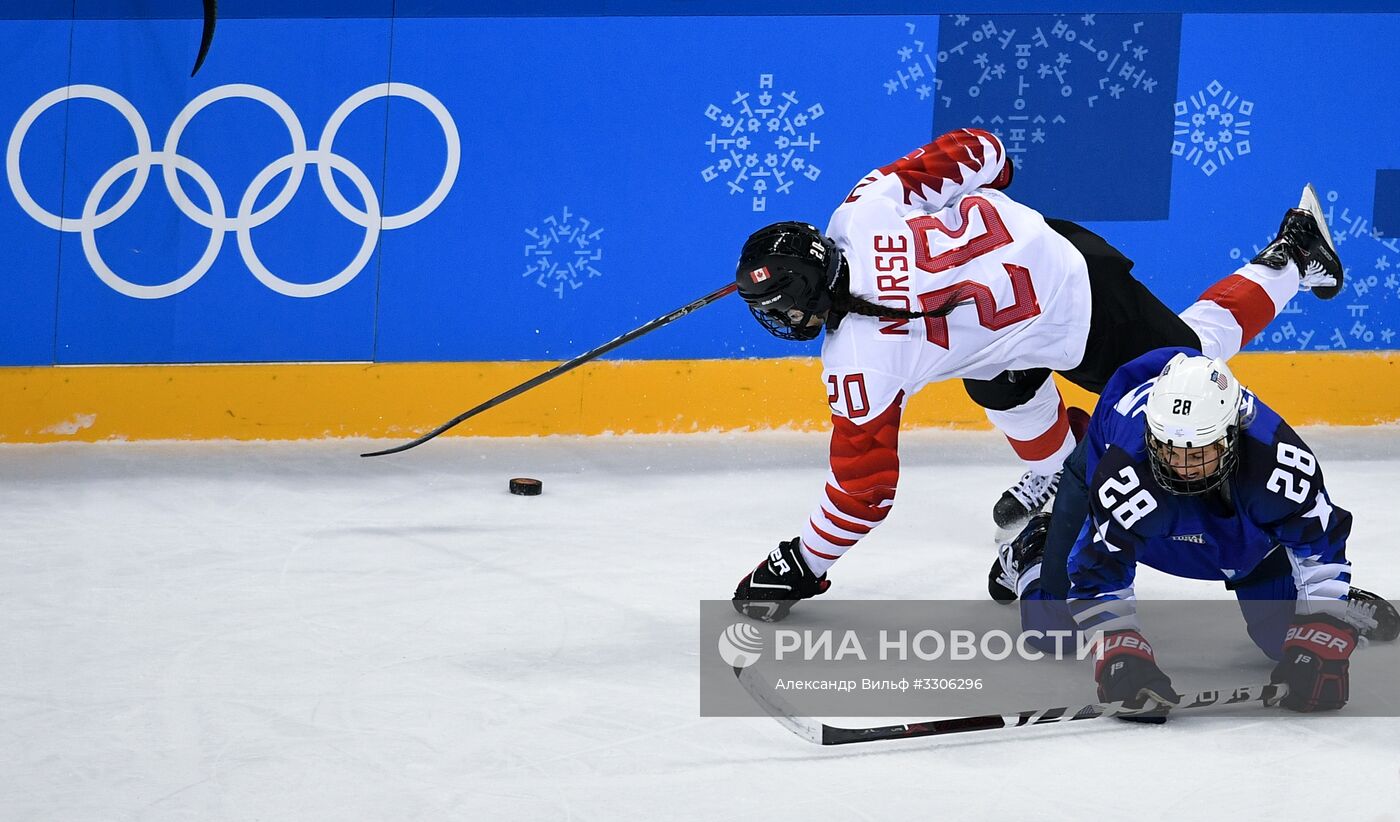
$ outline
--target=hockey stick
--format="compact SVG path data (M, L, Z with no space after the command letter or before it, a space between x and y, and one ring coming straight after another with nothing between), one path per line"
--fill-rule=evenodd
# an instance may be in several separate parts
M1133 709L1125 708L1123 702L1087 704L1071 713L1072 707L1061 707L1024 711L1013 714L991 714L967 717L930 720L908 724L859 728L846 728L827 725L811 718L799 716L769 688L762 678L748 669L735 668L740 683L755 701L782 726L803 739L824 746L935 736L974 731L993 730L1117 716L1129 716L1157 710L1158 704ZM1268 706L1287 695L1287 686L1282 684L1244 686L1227 693L1216 690L1206 690L1184 698L1169 710L1175 711L1259 701Z
M215 29L217 17L217 0L203 0L204 13L201 40L196 59L190 76L194 77L200 69L208 55Z
M567 362L561 364L455 417L414 440L391 448L361 454L362 457L372 457L402 452L422 444L449 430L462 422L579 366L626 343L697 310L737 290L737 284L731 283L663 316L657 318Z

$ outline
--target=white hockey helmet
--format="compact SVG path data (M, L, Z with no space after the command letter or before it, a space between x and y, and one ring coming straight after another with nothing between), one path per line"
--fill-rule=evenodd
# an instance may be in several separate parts
M1163 489L1178 494L1200 494L1219 486L1232 473L1238 458L1237 451L1241 421L1243 390L1223 359L1177 353L1167 364L1149 392L1146 407L1146 445L1154 476Z

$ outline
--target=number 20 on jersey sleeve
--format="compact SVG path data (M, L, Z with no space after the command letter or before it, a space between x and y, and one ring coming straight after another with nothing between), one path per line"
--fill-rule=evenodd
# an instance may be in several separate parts
M857 372L844 375L831 374L827 376L828 392L828 402L834 409L839 408L844 399L845 416L853 420L858 420L868 415L870 411L870 403L863 373Z

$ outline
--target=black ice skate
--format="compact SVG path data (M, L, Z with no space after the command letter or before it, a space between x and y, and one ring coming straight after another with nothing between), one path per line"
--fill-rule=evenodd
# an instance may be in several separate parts
M802 557L800 537L779 544L751 573L742 578L733 596L733 607L742 615L762 622L777 622L785 618L797 601L824 593L831 586L825 575L815 576Z
M1050 513L1042 512L1034 516L1015 539L999 545L997 558L992 564L988 577L988 590L991 597L1000 604L1009 604L1018 598L1018 585L1021 575L1029 568L1041 562L1051 517Z
M1040 475L1027 470L1015 485L1005 491L994 506L993 519L999 529L1013 532L1023 527L1032 516L1052 500L1057 490L1061 472L1057 472L1051 475Z
M1027 471L1015 485L1005 491L994 506L993 518L998 530L996 540L999 544L1009 542L1022 530L1033 515L1050 504L1057 490L1061 472L1045 475ZM1084 439L1090 420L1089 413L1077 407L1069 407L1066 412L1071 434L1077 444Z
M1250 262L1279 270L1283 269L1290 258L1295 262L1300 272L1300 289L1312 291L1319 299L1330 300L1340 292L1343 286L1343 269L1337 254L1319 200L1313 187L1309 182L1305 187L1298 207L1288 211L1283 219L1276 239L1257 254Z
M1359 635L1371 641L1390 642L1400 636L1400 614L1393 604L1375 594L1352 586L1348 595L1348 617L1355 616L1360 624Z

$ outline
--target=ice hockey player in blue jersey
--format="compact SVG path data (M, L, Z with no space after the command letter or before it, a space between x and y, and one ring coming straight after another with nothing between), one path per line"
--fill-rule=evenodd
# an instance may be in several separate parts
M1084 440L1069 460L1052 513L1038 515L1011 544L1004 545L988 581L993 597L1006 603L1020 597L1026 629L1074 626L1046 624L1066 609L1051 604L1064 599L1080 631L1103 631L1104 644L1094 672L1101 700L1143 705L1150 698L1165 707L1152 718L1163 722L1166 707L1180 700L1136 622L1133 586L1138 563L1176 576L1221 582L1236 594L1253 642L1277 663L1270 679L1289 688L1281 704L1297 712L1340 709L1348 699L1349 657L1360 637L1390 641L1400 634L1400 616L1389 602L1351 586L1351 567L1345 552L1353 516L1330 498L1317 457L1281 417L1240 385L1224 362L1185 348L1154 350L1120 367L1103 391Z

